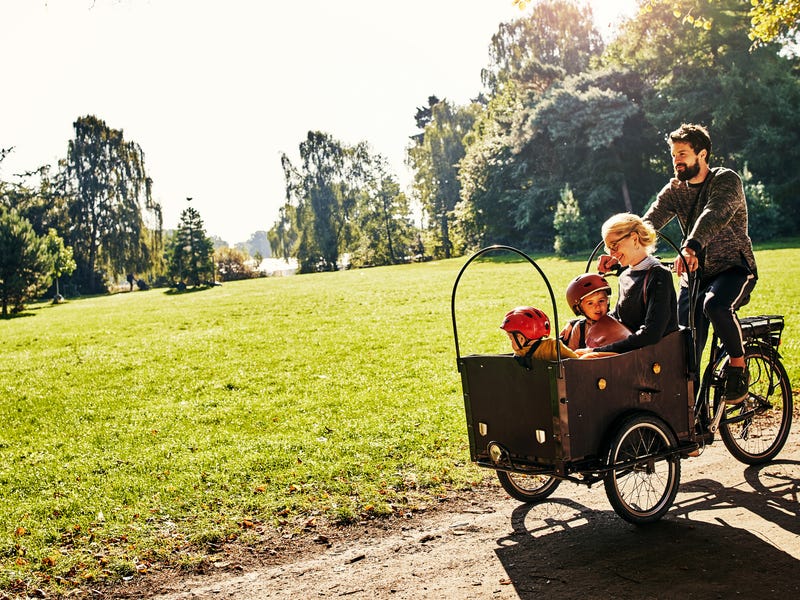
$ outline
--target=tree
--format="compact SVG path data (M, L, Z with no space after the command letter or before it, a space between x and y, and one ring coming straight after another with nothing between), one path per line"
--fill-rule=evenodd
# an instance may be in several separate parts
M800 160L800 113L794 108L800 105L800 81L797 76L800 60L781 54L777 43L752 48L748 34L750 24L747 7L739 0L681 0L649 0L650 10L629 22L603 58L607 64L623 65L640 74L646 86L641 102L648 122L662 140L649 154L653 168L666 174L672 170L663 136L683 122L696 122L709 126L714 144L711 159L713 164L726 166L742 172L746 163L755 180L763 183L765 190L785 216L782 234L792 234L800 224L800 220L794 207L800 179L796 166ZM690 13L714 23L712 27L695 27L675 19L674 13Z
M459 254L491 244L514 244L517 233L517 225L513 214L521 192L518 180L522 175L514 163L515 159L510 139L520 102L517 88L514 84L505 86L502 92L491 97L485 109L479 114L470 136L464 157L459 164L460 200L454 211L454 248Z
M203 222L198 211L192 207L188 207L182 211L179 224L170 243L169 262L169 273L174 282L197 286L214 281L213 242L206 234Z
M800 29L800 0L751 0L752 7L750 12L751 22L751 29L748 36L758 44L767 44L777 41L783 41L796 44L798 33Z
M3 316L23 310L25 302L37 296L49 283L50 276L53 272L53 258L48 251L45 241L36 234L31 224L14 209L8 210L0 206L0 300Z
M76 264L73 256L73 252L71 246L65 246L63 239L59 237L55 229L50 228L44 242L47 253L52 257L52 276L55 287L55 301L58 302L62 299L59 289L59 280L62 275L70 275L76 268Z
M426 125L421 140L408 147L408 161L414 170L414 190L425 212L436 243L435 255L448 258L452 255L452 242L450 232L453 219L453 211L460 198L460 183L458 177L459 163L466 153L466 137L470 132L481 109L476 103L466 107L459 107L444 99L432 107L432 116Z
M571 2L543 2L537 4L531 16L503 26L493 40L493 64L485 73L496 73L494 92L484 112L476 123L459 175L462 187L458 229L467 245L505 243L543 251L551 250L554 240L553 217L560 192L567 183L586 203L604 207L617 199L621 207L627 199L626 146L620 142L627 123L638 112L625 88L630 82L623 73L607 73L592 77L584 71L603 47L591 20L591 13ZM593 224L602 212L582 206L582 211ZM537 23L537 14L544 20Z
M597 230L611 208L617 211L634 211L628 181L649 181L645 174L647 166L638 153L645 146L646 136L651 130L644 121L642 108L634 100L638 85L624 72L596 71L568 78L556 85L518 113L518 125L510 135L516 159L525 164L524 173L532 184L518 206L519 219L524 219L529 231L535 231L536 238L543 242L552 239L546 227L552 219L555 206L551 199L558 196L566 183L581 197L581 209L591 230Z
M17 210L19 214L30 222L38 236L46 236L49 229L54 228L62 238L68 237L71 225L67 209L68 201L64 191L65 186L63 172L57 172L53 177L50 166L46 165L35 170L16 175L20 180L14 184L0 182L0 203Z
M508 244L546 251L554 239L554 199L568 183L591 232L596 231L607 215L624 210L641 213L672 172L665 135L684 122L698 122L710 127L714 144L712 163L743 172L746 164L754 181L748 192L753 218L778 235L792 235L800 226L796 198L800 177L796 166L800 159L800 60L778 44L753 46L748 36L750 6L741 0L642 0L638 16L628 21L602 55L590 57L590 67L575 75L548 80L543 77L525 82L523 62L515 69L502 62L492 72L508 74L474 128L475 138L461 163L462 200L457 213L465 239ZM502 56L523 57L528 50L507 45ZM504 31L534 31L521 25ZM542 44L531 37L527 46L538 47ZM588 47L577 35L574 43ZM771 217L776 213L783 215L779 222Z
M762 242L771 240L779 236L783 228L782 221L786 218L779 210L767 192L763 183L754 181L749 169L745 166L742 175L743 184L748 207L748 217L749 233L754 242Z
M340 254L352 238L352 215L363 179L363 164L368 155L366 144L359 144L352 147L342 144L327 133L310 131L305 141L300 144L300 164L296 168L285 154L281 157L286 183L287 203L294 207L293 222L296 232L296 254L301 272L337 270Z
M237 249L243 250L253 257L256 253L260 253L262 257L270 257L270 245L267 232L262 230L252 233L246 242L236 244Z
M228 242L217 235L211 235L210 238L212 242L214 249L218 249L230 246Z
M419 132L411 137L412 140L419 145L423 142L425 127L432 121L433 115L433 107L439 103L440 99L435 95L430 95L427 100L428 104L424 106L418 107L414 119Z
M354 216L354 238L350 260L353 266L396 264L405 261L411 250L414 237L414 231L408 197L400 191L400 187L395 178L389 171L388 163L384 157L375 154L365 165L365 185L358 199Z
M279 214L278 219L268 233L268 238L272 256L282 257L286 262L290 258L297 242L297 235L298 227L295 207L290 204L287 204L279 209Z
M749 23L748 38L753 41L755 47L776 42L790 46L796 46L800 29L800 0L749 0L750 9L748 15ZM690 25L708 30L712 29L714 25L714 18L697 13L694 6L687 7L685 2L672 0L667 4L671 9L674 18ZM642 0L641 7L647 14L663 2L659 0ZM512 0L524 9L527 0Z
M153 268L161 253L162 217L160 205L152 200L152 180L146 175L144 154L138 144L125 140L122 130L111 129L101 120L93 116L80 117L74 124L75 138L69 142L66 168L71 188L69 210L72 226L71 237L81 282L89 291L98 291L99 280L106 275L113 277L124 273L146 271Z
M580 73L587 69L591 58L600 54L604 48L602 38L594 26L590 5L568 0L542 0L535 3L529 16L506 23L501 24L491 40L489 52L491 63L482 73L482 80L491 95L498 94L509 81L521 82L530 89L541 92L563 77Z
M555 253L563 256L588 249L591 245L586 222L582 215L577 201L568 185L562 190L560 199L555 212L553 225L556 233L554 248Z

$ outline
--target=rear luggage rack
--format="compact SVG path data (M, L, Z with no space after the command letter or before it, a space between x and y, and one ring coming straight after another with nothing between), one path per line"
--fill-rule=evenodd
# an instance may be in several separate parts
M744 340L763 340L776 348L780 343L781 335L784 328L784 317L781 315L762 315L758 316L743 317L740 320Z

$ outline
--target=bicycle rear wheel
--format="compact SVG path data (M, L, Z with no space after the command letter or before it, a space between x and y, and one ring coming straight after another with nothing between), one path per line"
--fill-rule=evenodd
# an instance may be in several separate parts
M738 461L751 465L760 464L771 461L782 449L788 437L791 425L793 404L791 387L785 369L776 354L771 349L759 346L746 347L745 358L750 380L747 398L740 404L726 407L721 399L721 394L715 394L715 411L721 409L726 410L720 425L720 435L727 449Z

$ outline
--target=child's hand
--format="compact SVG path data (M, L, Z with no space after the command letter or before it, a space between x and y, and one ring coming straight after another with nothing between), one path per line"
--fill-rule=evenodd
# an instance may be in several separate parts
M618 260L614 256L604 254L599 257L598 262L598 273L604 274L612 271L615 266L619 264Z

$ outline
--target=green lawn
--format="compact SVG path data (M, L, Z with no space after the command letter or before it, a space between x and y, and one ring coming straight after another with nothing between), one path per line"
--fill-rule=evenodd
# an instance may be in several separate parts
M358 518L415 510L450 489L461 489L490 474L470 464L461 388L456 368L450 305L453 282L465 258L430 263L231 283L208 290L175 294L156 290L74 300L62 305L38 304L16 319L0 320L2 347L0 366L0 565L0 589L15 593L42 586L56 590L143 573L157 563L192 564L224 540L255 541L262 529L297 529L311 516L345 522ZM481 261L470 264L459 287L457 301L460 352L508 352L507 341L499 326L505 311L518 304L534 304L555 317L544 282L528 262ZM761 278L751 303L740 314L778 313L786 315L783 352L792 382L798 382L797 340L800 251L792 248L758 251ZM570 317L562 295L567 283L585 268L585 259L570 261L547 258L538 261L556 294L559 326Z

